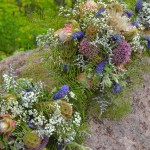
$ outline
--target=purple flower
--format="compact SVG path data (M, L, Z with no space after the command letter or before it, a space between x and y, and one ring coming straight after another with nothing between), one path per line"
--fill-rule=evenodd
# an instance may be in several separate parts
M87 58L91 58L96 55L97 55L99 50L98 49L97 47L91 44L90 43L85 37L80 43L79 48L79 52L84 56Z
M67 85L63 85L61 89L55 94L54 94L53 98L54 100L62 98L66 96L69 92L69 86Z
M139 12L139 11L142 7L143 3L142 5L142 0L137 0L135 7L135 12Z
M98 17L102 16L102 14L105 10L105 8L100 8L96 15L96 17Z
M84 37L84 33L81 31L76 31L78 32L74 32L72 35L72 39L80 39Z
M118 45L117 47L112 50L113 55L112 58L112 62L117 65L119 65L127 63L129 61L131 53L131 48L129 43L128 43L124 40L122 40Z
M145 35L143 38L145 39L143 40L146 40L148 45L148 49L150 49L150 36L149 35Z
M40 147L39 145L39 150L41 150L45 148L49 141L49 137L45 135L41 142ZM36 150L37 150L37 149L36 148Z
M122 90L122 85L119 83L114 82L113 84L113 88L112 92L113 94L120 93Z
M139 22L135 21L131 23L133 24L132 25L136 27L137 27L141 24Z
M129 19L133 14L133 12L131 10L127 10L123 13L126 14L128 17Z
M121 35L119 34L117 34L112 37L113 41L117 42L118 43L122 42L121 41Z
M97 72L95 73L101 74L105 67L106 63L105 61L101 61L97 66L95 71Z
M62 67L63 71L67 71L69 67L67 64L62 64Z

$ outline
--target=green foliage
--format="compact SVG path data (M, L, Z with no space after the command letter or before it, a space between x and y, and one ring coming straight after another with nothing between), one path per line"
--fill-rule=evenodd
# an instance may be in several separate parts
M45 0L40 2L41 1L36 0L28 1L18 0L13 0L8 2L5 0L1 1L0 14L0 44L0 51L4 52L5 54L10 55L14 53L16 51L23 51L31 49L34 49L36 46L36 36L40 34L42 34L46 32L48 28L52 28L56 29L60 27L64 24L65 19L61 17L58 17L58 8L59 8L53 1L49 0L49 1Z

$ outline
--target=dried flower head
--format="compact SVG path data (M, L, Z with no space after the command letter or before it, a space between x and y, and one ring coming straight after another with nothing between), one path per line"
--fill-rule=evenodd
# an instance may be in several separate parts
M96 68L96 73L101 74L105 67L106 63L105 61L100 61L102 62L99 62Z
M83 53L83 57L84 56L87 58L91 58L95 55L98 54L98 48L95 46L91 44L90 43L85 37L81 42L79 46L79 51L82 55Z
M123 12L123 8L121 4L115 2L110 4L109 4L107 8L109 10L114 11L118 13L122 13Z
M121 13L117 13L112 11L109 11L108 25L112 27L114 33L116 34L120 34L121 32L125 32L130 30L131 28L132 30L132 26L129 22L129 18L125 16L121 16L123 15Z
M41 139L36 133L32 132L27 132L23 138L23 141L25 146L30 149L38 148L40 146L41 140Z
M88 26L86 30L86 38L89 40L94 40L95 39L97 34L99 30L96 26L91 24L91 25Z
M112 62L117 65L119 65L127 63L129 61L131 53L131 48L129 43L128 43L124 40L122 40L118 46L111 51L113 51Z
M134 13L130 10L126 10L125 12L124 10L124 14L126 14L128 18L131 18L133 14Z
M135 28L133 28L133 29L124 33L125 40L128 41L132 41L132 40L137 34L138 30Z
M17 99L18 98L14 95L12 94L8 94L3 98L6 100L12 100L16 101Z
M68 119L72 117L72 114L73 112L71 104L68 103L64 101L61 101L60 103L60 107L61 113L65 119Z

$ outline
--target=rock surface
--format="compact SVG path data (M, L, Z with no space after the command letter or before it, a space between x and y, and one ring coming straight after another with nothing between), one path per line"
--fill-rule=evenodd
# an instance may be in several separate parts
M14 69L17 76L21 75L20 74L23 70L27 62L28 57L30 56L33 51L28 51L26 52L22 52L17 54L13 56L11 56L4 60L0 61L0 74L4 72L7 73L10 71L10 65L12 65L13 69Z
M115 121L104 119L102 123L101 124L95 120L93 119L90 120L90 125L92 126L91 131L91 136L86 139L85 145L90 147L93 150L150 150L150 73L147 73L143 75L143 79L144 83L140 89L134 91L132 95L133 100L132 103L133 107L132 108L132 112L125 118L124 118L120 121ZM29 52L23 52L16 55L10 57L2 61L0 61L0 73L5 72L9 72L9 65L11 64L13 67L18 76L20 75L27 63L27 58L31 55L32 51L27 51ZM150 65L150 59L148 59L149 63Z
M147 73L143 75L143 79L144 83L143 83L142 87L132 93L132 100L133 98L132 105L132 112L125 118L124 118L120 121L115 121L104 119L101 124L95 120L93 119L90 120L90 125L92 126L91 131L91 136L86 139L85 145L90 147L93 150L150 150L150 73ZM150 59L148 59L149 63L150 65Z

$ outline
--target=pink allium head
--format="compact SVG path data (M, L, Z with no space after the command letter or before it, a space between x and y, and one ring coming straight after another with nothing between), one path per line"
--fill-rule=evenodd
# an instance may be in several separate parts
M129 61L131 53L131 48L129 43L128 43L124 40L122 40L117 47L113 49L113 51L112 62L117 65L119 65L127 63Z
M85 2L84 3L82 7L82 9L84 9L88 11L97 9L97 5L95 1L94 3L94 0L89 0Z
M12 133L16 126L16 124L14 120L12 120L9 114L4 114L0 115L1 118L0 123L0 134L4 133L5 134L8 136Z
M81 42L79 46L79 51L82 55L83 53L83 57L84 56L87 58L92 58L93 56L98 54L98 48L95 46L91 44L90 43L85 37Z

